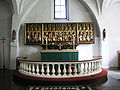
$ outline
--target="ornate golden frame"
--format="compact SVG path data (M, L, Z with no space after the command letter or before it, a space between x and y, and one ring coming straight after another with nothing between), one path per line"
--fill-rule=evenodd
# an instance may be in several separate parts
M71 45L88 44L93 44L94 42L94 24L93 22L79 23L80 22L76 23L76 22L74 23L25 23L25 44L28 45L43 45L41 46L48 45L62 45L60 46L67 45Z

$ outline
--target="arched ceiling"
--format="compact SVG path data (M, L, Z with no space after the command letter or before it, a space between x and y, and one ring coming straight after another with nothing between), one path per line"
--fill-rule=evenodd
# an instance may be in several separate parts
M120 0L79 0L82 1L85 6L89 9L89 11L93 12L92 13L93 19L94 17L97 22L101 32L101 29L102 31L104 27L105 28L107 23L106 22L106 18L108 15L108 13L110 9L109 9L111 5L115 4L113 3L118 3Z
M99 19L105 16L106 13L107 15L108 10L111 5L120 1L120 0L79 0L83 2L84 5L85 3L85 7L86 5L88 9L92 11L93 15L96 19L98 22L99 20ZM18 25L22 24L21 23L21 21L22 23L31 11L41 0L11 0L13 8L14 8L14 13L19 19L20 20ZM6 0L8 1L10 0Z
M11 1L13 5L15 14L20 15L21 15L24 10L28 10L32 4L36 1L40 1L38 0L11 0ZM8 0L8 1L9 1L10 0Z
M111 5L120 1L120 0L82 0L85 4L86 2L86 4L92 11L95 15L96 16L100 16L106 13L108 9ZM30 9L28 8L31 8L31 4L32 6L34 2L41 1L39 0L11 0L11 1L13 5L14 10L14 14L16 14L20 15L24 12ZM10 0L6 0L8 1ZM34 7L33 5L32 7Z
M96 16L100 16L105 14L106 12L107 14L107 11L111 5L120 1L120 0L81 0L86 3L95 15Z

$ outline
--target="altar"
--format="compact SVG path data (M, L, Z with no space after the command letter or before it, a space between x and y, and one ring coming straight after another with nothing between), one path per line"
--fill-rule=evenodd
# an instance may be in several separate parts
M78 50L44 50L42 51L41 52L41 61L78 61Z
M74 22L70 23L70 22L68 23L26 23L25 26L25 45L38 45L42 47L44 49L40 52L41 54L41 61L78 61L78 51L76 49L77 46L81 44L94 44L94 23L92 22L82 22L84 23L78 22Z

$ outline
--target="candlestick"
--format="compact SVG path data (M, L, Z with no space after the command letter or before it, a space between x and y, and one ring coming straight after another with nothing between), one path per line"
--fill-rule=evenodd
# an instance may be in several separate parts
M75 37L73 35L73 51L75 48Z
M73 44L75 44L75 37L73 35Z
M47 49L47 43L48 45L47 40L47 36L46 39L46 51Z

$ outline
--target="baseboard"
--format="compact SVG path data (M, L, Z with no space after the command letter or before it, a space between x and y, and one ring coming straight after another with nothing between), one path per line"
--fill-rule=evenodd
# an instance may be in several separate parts
M113 70L118 70L120 68L116 67L111 67L108 69Z

